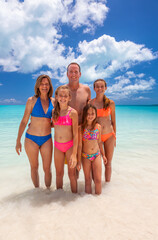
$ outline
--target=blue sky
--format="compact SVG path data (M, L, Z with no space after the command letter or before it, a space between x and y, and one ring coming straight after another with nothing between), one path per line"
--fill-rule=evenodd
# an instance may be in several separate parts
M25 104L28 97L34 95L34 87L37 76L44 73L48 74L51 77L54 89L59 85L67 82L66 71L66 67L70 62L75 61L81 65L81 82L89 85L92 91L92 97L95 96L92 86L94 80L98 78L103 78L107 81L108 87L106 95L118 104L131 104L135 105L148 104L158 104L158 73L157 69L158 63L158 0L90 0L33 0L35 1L27 0L23 1L11 0L6 1L0 0L0 7L0 104Z

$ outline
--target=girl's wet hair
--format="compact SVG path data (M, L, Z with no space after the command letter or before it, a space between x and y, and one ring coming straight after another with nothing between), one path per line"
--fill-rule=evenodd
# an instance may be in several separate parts
M55 101L54 105L53 118L56 122L57 121L60 115L60 106L58 100L57 102L57 97L60 90L67 90L69 94L70 98L71 97L71 93L70 89L67 85L64 85L60 86L56 89L55 94Z
M47 78L50 86L49 93L48 91L48 96L49 98L52 97L53 93L53 88L51 80L49 76L47 75L43 75L45 74L41 75L37 78L34 89L35 93L35 96L38 97L41 95L39 88L41 83L43 79L43 78Z
M104 95L103 98L103 107L105 110L108 106L109 108L110 103L110 99L105 96L107 95ZM93 88L95 89L95 84L100 81L104 82L106 88L107 86L107 84L105 80L103 79L99 79L95 80L93 84Z
M92 123L92 128L93 130L97 122L97 110L95 106L91 104L87 104L83 109L82 121L81 128L82 132L83 132L87 125L87 113L90 108L94 109L95 111L96 116Z

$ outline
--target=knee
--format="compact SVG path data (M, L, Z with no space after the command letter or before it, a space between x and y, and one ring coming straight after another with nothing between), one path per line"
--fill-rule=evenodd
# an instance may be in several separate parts
M90 185L91 183L91 177L89 176L85 176L85 181L86 185Z
M51 172L51 168L49 167L50 168L46 167L48 168L44 167L43 169L45 174L50 174Z
M36 166L31 166L31 172L33 173L37 173L38 171L38 165L34 165Z
M62 170L56 170L56 177L61 178L63 177L64 173L64 171Z
M73 169L73 171L68 171L68 175L70 179L72 179L76 178L76 173Z
M100 177L96 177L94 180L95 184L99 184L97 185L101 184L101 178Z
M108 160L106 166L105 164L105 168L108 168L106 169L111 168L111 162L112 161Z

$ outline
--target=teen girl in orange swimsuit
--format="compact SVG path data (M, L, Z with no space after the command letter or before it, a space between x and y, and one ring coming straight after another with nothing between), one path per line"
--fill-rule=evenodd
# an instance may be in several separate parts
M55 105L53 111L53 118L52 118L54 126L54 157L56 172L56 185L57 189L62 188L63 186L64 165L65 157L66 157L68 165L68 173L70 181L71 189L72 192L75 193L77 192L77 184L76 171L77 157L78 135L78 116L77 111L69 106L68 104L71 99L69 86L64 85L66 86L61 86L56 89L55 96Z
M97 115L98 123L101 125L102 129L101 135L101 139L104 145L105 155L107 159L107 163L105 166L105 181L109 182L111 178L111 173L112 169L111 165L115 144L116 146L116 128L115 109L115 102L107 98L104 94L107 88L107 85L104 79L97 79L94 83L93 88L94 86L94 90L96 93L96 98L93 99L89 102L97 108Z

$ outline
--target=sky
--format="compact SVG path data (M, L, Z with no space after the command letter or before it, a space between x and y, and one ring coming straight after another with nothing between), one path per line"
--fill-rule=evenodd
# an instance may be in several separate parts
M74 61L80 64L81 68L81 75L80 82L89 85L92 93L92 98L96 97L93 88L93 83L96 79L101 78L105 79L108 87L106 93L109 98L115 101L116 105L143 105L158 104L158 19L158 0L64 0L26 0L22 1L14 0L0 0L0 105L25 104L28 98L34 95L34 87L37 77L41 74L47 74L51 77L54 89L60 85L68 82L66 72L66 68L69 63Z

